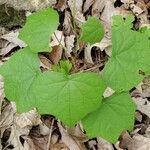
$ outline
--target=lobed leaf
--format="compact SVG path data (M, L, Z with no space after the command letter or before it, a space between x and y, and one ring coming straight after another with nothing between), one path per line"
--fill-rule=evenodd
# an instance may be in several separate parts
M105 67L103 71L103 78L108 85L109 86L114 90L119 92L122 91L128 91L139 83L141 82L144 77L140 72L140 71L145 72L145 73L150 72L150 42L149 38L146 34L146 33L137 32L130 29L131 25L128 25L132 22L129 23L129 20L132 21L132 19L129 19L125 25L121 27L122 26L117 25L113 26L112 33L112 55ZM125 20L124 19L119 17L120 18L119 22L124 22ZM117 21L118 23L118 19L117 17Z
M127 130L131 130L134 126L135 107L135 105L130 97L130 95L126 93L122 93L120 94L116 94L108 98L104 99L100 107L95 111L86 116L82 121L83 123L83 125L87 133L91 138L100 136L101 137L107 140L112 143L115 143L120 135L122 131Z
M90 44L93 44L101 41L104 35L104 30L103 26L100 21L100 20L94 17L89 17L87 21L82 25L81 30L82 30L80 40L86 42Z
M69 126L73 126L75 124L90 112L96 109L101 103L103 93L105 89L105 85L98 75L94 73L80 73L69 75L65 73L57 72L53 72L47 71L42 74L39 68L39 64L38 55L30 52L30 48L28 47L21 50L13 55L10 60L5 63L0 69L0 74L2 74L4 78L5 83L4 88L6 96L8 99L16 102L18 112L24 112L28 111L34 107L36 107L41 114L50 114L54 115L60 119Z
M30 48L33 52L46 52L51 50L49 45L51 36L53 33L57 28L59 24L59 20L58 13L54 10L50 8L47 8L32 14L32 15L27 18L27 21L25 25L22 29L19 35L19 38L23 40Z

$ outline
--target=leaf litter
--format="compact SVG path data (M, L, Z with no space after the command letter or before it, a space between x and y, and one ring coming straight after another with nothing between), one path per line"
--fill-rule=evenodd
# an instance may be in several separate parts
M150 149L150 106L149 102L150 92L150 78L146 77L140 85L133 90L131 95L137 106L137 112L141 119L137 119L133 132L124 132L117 143L113 145L100 138L88 139L85 135L81 125L78 125L74 128L71 131L52 116L40 116L35 110L19 115L16 114L16 107L14 103L10 103L4 98L3 87L3 79L0 80L0 137L0 149L29 150L43 150L50 149L57 150L61 149L68 150L84 150L88 149L97 150L113 150L114 146L118 150L126 149L131 150L146 150ZM80 51L74 61L75 64L79 63L77 67L82 68L86 63L86 68L89 69L97 64L95 61L95 56L97 56L98 51L102 52L103 50L105 55L101 58L107 59L111 54L112 45L110 32L112 23L111 19L113 15L119 15L126 16L130 14L136 18L134 25L136 29L142 26L149 26L150 22L150 1L146 0L110 0L106 1L102 0L76 0L76 4L73 0L65 0L56 2L56 0L51 1L49 0L27 1L25 2L16 0L14 3L8 0L6 3L18 10L23 10L31 12L31 13L45 7L51 7L55 8L63 14L62 17L59 31L56 31L56 38L54 35L52 42L52 48L56 50L54 54L49 55L45 54L41 54L41 62L45 65L41 65L42 68L50 68L52 64L57 64L60 59L66 55L68 57L72 57L72 53L74 53L76 49L74 45L76 41L74 33L74 24L72 20L74 21L76 25L75 29L80 31L81 26L90 15L95 16L101 20L105 28L105 35L102 41L91 46L85 45L89 48L83 48L83 45L79 45ZM10 58L13 52L18 50L18 47L25 47L24 43L18 39L18 30L21 26L16 26L13 28L2 28L0 35L0 47L1 63ZM112 89L108 88L105 94L105 98L113 93ZM96 55L93 56L93 49L97 48ZM68 51L63 53L63 49L59 47L65 47ZM6 1L1 0L0 4L2 4ZM82 52L86 53L84 56Z

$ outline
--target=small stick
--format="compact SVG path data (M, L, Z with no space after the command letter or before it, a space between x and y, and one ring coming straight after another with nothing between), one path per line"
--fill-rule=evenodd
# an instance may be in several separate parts
M51 127L49 131L49 135L47 147L47 150L51 149L50 148L51 139L53 126L54 122L54 119L52 119Z

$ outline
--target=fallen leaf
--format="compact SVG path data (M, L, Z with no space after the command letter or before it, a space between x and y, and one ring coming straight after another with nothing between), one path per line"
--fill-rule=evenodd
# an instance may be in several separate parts
M1 38L5 39L6 40L11 43L15 44L15 45L20 47L21 48L25 47L26 45L23 41L18 38L19 34L19 31L13 31L9 33L2 36Z
M62 137L61 138L62 142L65 143L66 146L71 150L82 150L80 149L84 150L86 148L82 147L84 146L82 145L76 140L72 138L69 134L66 129L65 130L59 122L58 124L59 130L61 134Z
M21 48L25 47L26 45L23 41L18 38L19 32L17 31L13 31L9 33L2 36L1 35L1 39L2 39L6 40L5 44L1 50L0 55L6 56L5 55L7 54L14 48L18 46Z
M64 11L67 7L67 0L59 0L57 3L56 7L55 5L56 9L57 9L61 11Z
M37 109L34 109L30 111L29 112L20 114L16 114L15 119L16 124L21 128L23 128L29 126L31 127L34 126L38 125L42 123L40 117L40 116L36 110Z
M134 143L135 147L135 150L149 150L150 148L150 139L145 137L142 135L137 134L133 136Z
M98 144L97 142L98 150L114 150L114 149L112 145L112 144L101 138L97 138Z
M93 5L92 8L92 16L96 16L99 17L100 15L100 14L106 5L107 1L103 0L96 0ZM110 0L108 0L108 1L109 1ZM111 11L111 13L112 13L112 12Z
M69 54L73 51L75 39L75 35L73 34L69 36L67 36L66 35L65 40L67 52Z
M96 0L86 0L83 7L83 11L84 13L92 6L95 1Z
M63 30L65 35L69 35L72 34L73 30L73 28L71 18L70 12L66 10L65 12L65 16L63 24Z
M138 110L146 115L150 118L150 103L145 97L145 99L141 97L135 98L133 96L132 100L133 99L137 106L137 110Z
M58 63L60 60L62 56L63 49L61 45L58 45L53 47L53 51L50 53L49 57L52 63L54 64L58 64Z
M6 106L2 111L0 117L0 129L1 133L0 131L0 137L2 137L5 130L9 128L10 128L10 127L13 123L14 115L16 111L12 104L12 103L8 104Z
M64 38L63 32L58 30L56 30L52 36L52 40L51 45L52 47L56 46L61 45L64 47L65 47Z
M82 10L83 0L75 0L77 1L72 0L68 0L68 3L69 7L71 10L72 15L74 20L76 24L76 25L80 27L82 24L83 23L85 22L85 18L82 13Z

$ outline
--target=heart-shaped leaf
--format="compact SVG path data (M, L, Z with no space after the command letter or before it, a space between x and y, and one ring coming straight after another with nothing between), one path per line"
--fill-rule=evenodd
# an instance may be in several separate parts
M72 126L80 120L86 115L90 112L98 108L101 103L103 93L105 89L105 85L98 75L94 73L80 73L69 75L65 73L57 72L52 72L48 71L41 73L39 69L39 62L37 54L29 53L30 49L26 48L18 52L12 56L10 60L1 67L0 72L4 76L5 86L4 86L6 97L10 100L14 100L17 104L17 110L20 112L24 112L28 111L34 107L36 107L41 114L50 114L54 115L59 118L65 123L70 126Z
M130 94L124 93L120 93L122 94L116 94L108 98L104 99L100 107L95 111L86 116L82 121L83 123L83 125L89 137L97 137L99 136L113 143L117 142L117 140L120 135L122 131L126 130L130 130L133 128L134 124L135 109L135 105L129 95Z
M100 20L94 17L89 17L87 21L82 25L81 30L82 30L80 40L86 42L90 44L93 44L101 41L104 35L104 30L103 26L100 21Z
M59 23L59 20L58 13L54 10L50 8L47 8L32 14L32 15L27 18L27 21L25 25L22 29L20 33L19 38L26 42L26 43L30 48L33 52L43 52L50 51L50 38L53 33L57 28Z
M128 91L139 83L145 77L139 73L140 71L145 72L145 73L150 72L150 39L149 41L150 34L149 36L145 33L134 31L130 29L132 21L133 21L130 17L126 18L129 20L125 20L121 17L117 17L117 21L115 20L114 19L115 23L112 30L112 55L105 67L103 71L103 78L108 85L109 86L114 90L117 91ZM116 24L122 22L123 26L121 26L118 24Z

